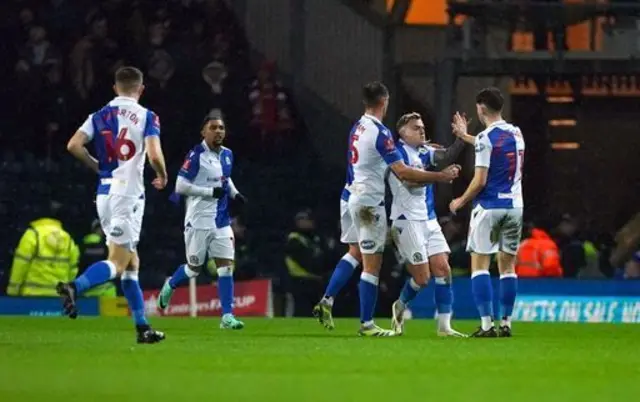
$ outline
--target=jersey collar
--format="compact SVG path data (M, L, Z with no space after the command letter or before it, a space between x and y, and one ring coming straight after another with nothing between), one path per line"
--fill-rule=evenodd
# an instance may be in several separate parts
M499 120L494 122L488 126L486 127L488 128L498 126L496 125L506 124L506 121L504 120Z
M206 152L210 152L215 154L218 155L222 154L223 150L224 152L224 147L221 146L220 148L220 152L217 152L213 149L209 148L205 140L203 140L202 143L202 145Z
M370 119L379 124L382 124L382 122L376 117L372 115L368 114L365 113L364 116Z
M138 102L135 98L124 96L117 96L112 100L114 101L125 102L138 103Z

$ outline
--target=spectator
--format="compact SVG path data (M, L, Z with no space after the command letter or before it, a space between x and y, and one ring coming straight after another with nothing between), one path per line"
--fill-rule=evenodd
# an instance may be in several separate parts
M60 54L50 42L47 38L47 33L44 27L40 26L32 26L29 31L29 39L20 53L20 58L16 66L16 71L26 73L30 72L32 69L40 67L45 64L56 63L60 61Z
M540 277L563 277L563 270L560 261L558 247L548 234L543 230L539 228L535 228L532 224L526 224L523 236L525 239L521 244L518 251L516 263L516 272L519 277L539 278Z
M638 250L633 256L626 264L624 270L624 279L640 279L640 250Z
M253 82L249 91L249 96L252 112L251 124L254 134L258 137L256 141L252 141L260 150L254 150L254 155L258 152L271 155L274 151L284 149L292 140L291 136L294 126L290 108L288 104L288 98L283 88L275 78L275 65L271 62L265 61L258 71L257 78Z
M583 243L577 238L578 228L578 221L569 214L564 214L555 230L554 239L560 251L561 257L561 265L564 271L564 276L571 278L577 277L579 273L586 265L586 258Z
M57 296L56 288L57 282L67 282L75 278L78 270L79 251L77 246L70 235L64 229L60 220L61 205L55 201L51 201L50 206L49 216L38 219L30 223L29 227L23 235L15 252L7 292L11 296Z
M239 217L234 217L231 223L231 226L234 234L235 246L235 256L234 277L238 280L247 280L256 278L259 273L259 263L253 254L254 249L247 234L247 229L244 223Z
M294 316L310 316L314 305L321 296L323 289L323 277L326 273L325 256L325 251L321 237L317 234L315 222L309 210L304 210L297 213L294 218L295 226L292 232L288 234L285 252L285 265L287 269L286 288L293 299L294 306L293 311Z

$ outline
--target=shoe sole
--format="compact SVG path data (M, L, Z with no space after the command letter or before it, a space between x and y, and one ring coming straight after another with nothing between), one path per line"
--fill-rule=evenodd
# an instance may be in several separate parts
M335 328L335 326L332 322L326 321L325 320L322 311L321 307L316 306L312 311L312 314L324 328L331 331Z

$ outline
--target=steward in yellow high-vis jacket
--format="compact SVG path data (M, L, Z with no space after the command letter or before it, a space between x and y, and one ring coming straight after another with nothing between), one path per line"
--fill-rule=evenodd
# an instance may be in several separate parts
M7 294L11 296L58 296L55 287L58 282L67 282L75 278L78 270L79 251L78 247L69 234L63 229L61 221L51 218L41 218L30 223L29 227L23 235L15 252L8 285Z

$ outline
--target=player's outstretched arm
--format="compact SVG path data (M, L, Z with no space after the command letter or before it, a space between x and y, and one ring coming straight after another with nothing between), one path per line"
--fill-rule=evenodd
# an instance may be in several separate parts
M462 115L457 111L453 118L452 123L452 128L453 134L459 138L463 141L472 145L475 145L475 137L468 134L467 132L468 122L465 116Z
M85 144L89 142L89 137L84 131L78 130L72 137L69 141L67 145L67 149L73 156L79 160L86 166L96 173L99 173L99 165L97 160L90 154L86 148Z
M155 135L145 136L145 146L147 155L149 162L157 176L152 183L156 189L163 189L166 185L168 181L168 178L165 161L159 136Z
M435 166L439 168L452 164L458 157L464 148L466 144L463 139L458 137L455 141L450 147L441 149L434 149L432 161Z
M401 180L415 184L426 184L438 182L450 182L457 178L461 169L459 165L453 165L446 168L439 172L424 171L420 169L416 169L406 165L403 161L399 161L390 165L390 168L395 175Z

